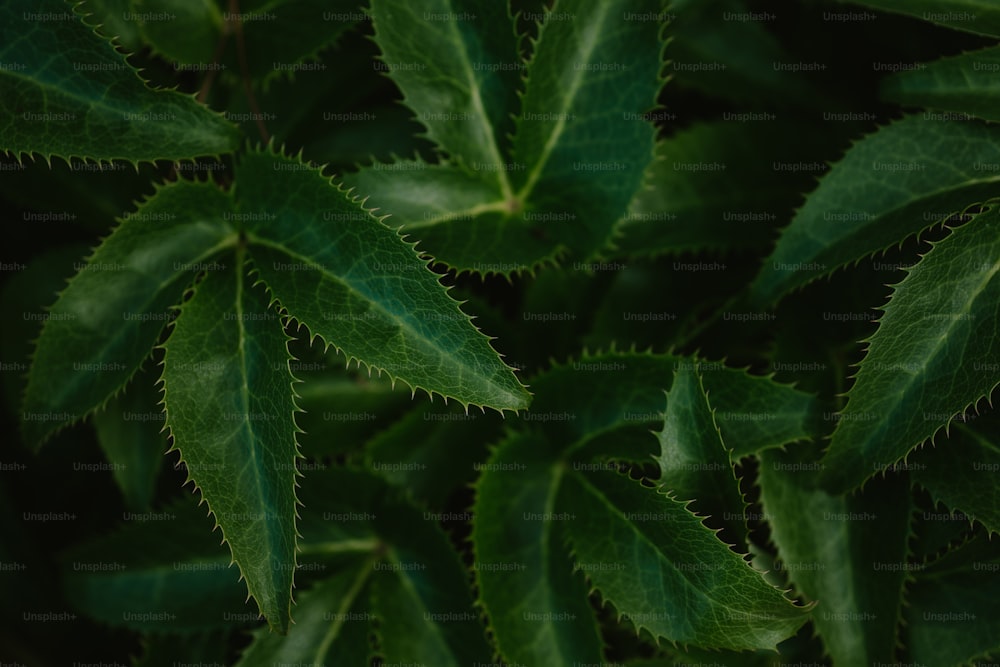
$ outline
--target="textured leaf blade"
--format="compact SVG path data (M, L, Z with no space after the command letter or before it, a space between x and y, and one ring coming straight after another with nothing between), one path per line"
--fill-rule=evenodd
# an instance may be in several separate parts
M278 663L325 664L368 664L370 660L369 638L373 616L368 610L368 584L373 568L373 558L360 558L341 567L336 573L300 595L296 602L296 622L287 635L282 635L263 629L256 631L253 641L241 657L237 667L272 667Z
M404 93L404 102L417 114L417 120L426 127L428 136L453 158L491 184L497 197L510 198L512 193L508 177L509 166L503 145L509 132L510 116L517 107L518 80L524 67L517 51L517 42L506 2L483 3L466 0L429 0L419 3L410 3L403 0L373 0L370 10L377 42L382 51L382 60L386 71Z
M747 528L745 514L746 505L739 487L730 456L731 449L723 442L711 405L696 371L689 366L676 371L667 399L663 428L657 435L660 445L660 455L655 457L661 472L658 485L678 500L695 501L692 508L701 515L710 514L731 531L731 536L739 539L739 550L746 550Z
M61 554L65 591L70 602L89 617L113 626L158 633L193 633L245 624L257 618L250 605L245 603L245 591L226 549L212 533L212 523L190 498L153 511L125 512L125 522L117 531L76 546Z
M351 359L357 359L412 386L454 398L461 403L516 410L526 407L529 395L488 343L488 338L477 331L427 267L397 235L328 182L318 171L289 158L268 153L250 152L239 165L241 215L258 218L248 223L248 234L257 270L273 295L291 315ZM316 218L321 215L326 219L321 225Z
M1000 440L997 436L996 419L979 417L975 423L955 423L947 440L940 441L933 447L927 446L913 454L911 458L914 468L911 474L913 480L928 490L935 501L956 509L981 523L992 533L1000 533L1000 487L997 483L997 474L1000 469ZM987 419L986 424L978 424L978 419Z
M798 460L780 452L771 451L762 453L759 477L764 514L770 523L772 538L791 581L806 600L818 602L812 620L835 664L871 664L875 662L890 662L894 659L901 592L907 569L907 541L911 508L910 494L904 480L895 479L874 481L862 495L832 496L816 486L818 463Z
M169 308L177 303L196 272L237 239L233 230L223 219L231 204L230 197L211 184L180 181L160 190L120 224L83 265L49 311L37 343L24 400L23 430L29 443L41 443L55 431L84 417L121 388L148 356L170 316Z
M851 4L859 4L877 9L893 12L932 22L958 30L996 37L1000 37L1000 7L977 0L911 0L905 3L901 3L894 0L850 0Z
M138 74L112 46L78 18L40 23L29 18L40 13L70 13L69 5L58 0L11 0L0 7L0 61L12 64L0 71L0 116L10 119L0 127L0 149L17 153L39 153L48 161L53 155L101 160L123 159L133 162L166 159L175 160L234 151L240 138L237 127L178 91L153 91L146 86Z
M761 305L775 301L784 294L834 270L896 244L905 238L963 211L969 203L994 197L1000 172L981 170L981 164L1000 163L1000 128L977 121L965 122L944 121L913 115L884 127L856 143L819 183L784 232L751 288L752 295Z
M477 614L473 610L465 571L442 530L403 496L405 492L395 489L369 471L352 468L337 468L307 477L303 485L302 552L315 557L331 557L335 573L303 595L296 608L296 623L285 637L259 631L241 665L273 665L278 658L321 664L367 664L376 651L385 664L413 663L454 667L488 662L489 652Z
M651 427L663 424L663 391L670 389L675 370L697 370L716 411L716 419L726 445L734 447L734 457L739 457L815 435L813 424L817 410L816 398L765 377L752 376L741 370L727 367L722 363L672 355L631 352L608 352L581 357L578 361L556 366L532 379L531 385L535 395L531 410L523 419L538 423L558 442L569 445L628 426L647 425Z
M576 520L577 516L551 518L556 512L555 503L566 468L556 460L544 439L536 434L521 434L505 441L486 464L478 482L472 536L476 560L474 564L482 605L485 609L500 653L510 663L554 665L601 662L601 644L583 579L575 573L565 541L564 523Z
M517 197L535 219L548 219L546 234L581 258L590 256L606 243L615 224L623 215L643 180L644 170L653 158L654 129L643 114L653 108L662 83L660 76L662 61L661 21L644 19L647 15L660 16L662 4L653 0L613 0L594 5L583 0L560 0L542 26L529 67L512 153Z
M295 410L285 333L276 312L269 308L263 289L250 287L239 260L236 265L208 273L198 286L193 297L184 304L165 347L162 378L167 427L190 475L220 526L249 590L272 628L284 632L288 626L296 543L295 461L298 456L293 415Z
M896 73L884 80L882 87L882 96L906 106L920 106L972 115L987 120L995 121L1000 120L1000 85L997 75L1000 70L1000 47L992 47L941 59L925 64L921 64L921 68ZM987 166L992 170L997 170L996 166Z
M994 541L987 541L979 537L915 572L913 581L908 584L905 619L907 644L914 661L929 664L969 664L976 658L985 659L1000 653L1000 639L996 631L996 620L1000 614L1000 554Z
M940 240L896 287L860 367L826 454L826 480L831 489L848 490L906 456L908 452L950 422L952 418L991 393L1000 380L1000 340L996 331L1000 310L1000 212L995 205Z
M615 472L567 475L557 503L557 511L577 511L580 520L566 522L579 568L586 573L594 588L622 614L633 619L636 626L648 629L656 637L711 648L745 649L764 648L774 649L777 643L793 635L808 618L807 610L795 606L722 542L680 502Z

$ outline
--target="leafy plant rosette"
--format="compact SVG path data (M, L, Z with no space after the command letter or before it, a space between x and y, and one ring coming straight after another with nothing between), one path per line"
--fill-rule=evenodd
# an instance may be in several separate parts
M745 105L784 91L800 111L833 104L818 82L796 78L779 44L742 3L641 0L518 2L227 2L11 1L0 12L1 148L12 156L4 196L35 208L24 156L45 158L45 185L62 185L103 239L68 272L76 247L42 253L3 292L7 313L64 274L73 274L47 309L17 331L35 336L18 412L21 438L40 462L54 449L95 442L127 508L121 525L71 539L41 570L59 573L45 594L132 647L135 665L168 660L263 664L425 665L730 664L973 664L997 655L997 429L987 404L1000 378L1000 237L995 44L879 78L881 101L909 109L864 134L845 123L830 138L748 127L757 112L670 127L668 71L681 95ZM1000 10L938 0L901 10L892 3L864 3L991 39L1000 36ZM862 262L879 255L911 259L888 293ZM161 490L164 453L204 507ZM129 170L88 191L82 174L60 172L59 159L75 171ZM801 179L803 154L823 156L819 181ZM102 216L136 193L142 196L109 227ZM24 608L21 621L53 620L42 607ZM5 560L44 558L4 546ZM355 130L367 143L360 158L352 153Z

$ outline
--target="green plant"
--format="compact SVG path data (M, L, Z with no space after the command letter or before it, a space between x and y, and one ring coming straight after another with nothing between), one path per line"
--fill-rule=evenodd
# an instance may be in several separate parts
M133 664L576 665L986 664L998 654L998 417L986 404L1000 379L1000 240L996 82L1000 11L954 0L913 3L914 19L820 1L777 10L766 2L632 0L307 2L110 0L9 0L0 11L1 193L22 224L1 296L5 390L18 423L3 486L5 539L0 556L9 585L0 640L18 663L132 659ZM813 58L838 29L863 46L829 64ZM64 645L44 645L49 622L66 629Z

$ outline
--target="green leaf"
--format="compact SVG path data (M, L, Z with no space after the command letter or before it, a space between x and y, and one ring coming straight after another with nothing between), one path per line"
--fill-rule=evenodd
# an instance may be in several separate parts
M567 474L555 505L555 512L578 512L580 516L566 523L577 561L575 566L584 572L595 589L638 628L644 628L656 637L711 648L745 649L764 648L775 649L777 643L793 635L807 619L807 610L795 606L722 542L683 503L615 472Z
M921 64L919 68L895 73L882 82L882 97L907 106L922 106L967 114L994 121L1000 120L1000 86L996 76L1000 69L1000 47L992 47L941 59L925 64ZM1000 167L995 163L986 170L997 171ZM958 120L965 120L958 113Z
M968 664L976 658L988 659L1000 653L1000 639L996 631L996 620L1000 614L1000 554L995 543L979 537L918 570L907 587L907 606L905 610L906 643L914 662L935 665Z
M541 27L528 70L528 75L512 151L517 198L533 216L551 217L548 234L581 258L588 257L605 244L615 223L621 218L642 182L644 170L653 157L654 130L644 114L654 107L661 83L663 20L647 20L646 16L660 17L662 4L653 0L610 0L595 6L585 0L560 0Z
M989 419L986 424L974 423L955 423L948 438L933 447L925 447L911 455L912 470L911 478L930 492L935 501L959 510L982 524L992 533L1000 532L1000 487L997 483L997 474L1000 469L1000 443L997 438L996 419Z
M34 354L24 401L23 430L28 443L39 444L60 429L84 417L124 387L153 347L170 316L169 308L177 303L197 272L222 251L236 242L235 232L222 218L231 205L229 196L210 183L183 181L163 188L128 215L80 269L47 314Z
M773 114L758 113L771 119L745 122L725 121L696 124L656 143L654 160L646 171L645 184L632 201L626 215L619 221L612 255L637 257L707 251L743 252L764 249L771 243L775 227L786 220L799 200L798 193L812 188L814 173L806 170L791 173L773 169L775 163L808 164L815 157L814 130L803 125L794 130L795 122ZM746 130L748 123L755 124L752 133Z
M232 124L178 91L152 91L113 46L73 15L67 3L56 0L11 0L0 7L0 61L8 64L0 72L0 117L9 119L0 126L0 150L41 155L49 162L54 154L68 161L74 157L101 160L125 159L133 163L163 159L174 160L230 152L236 148L240 134ZM39 22L30 17L44 13L65 14L65 20Z
M266 88L279 77L293 77L300 71L326 71L329 66L318 57L321 52L336 43L343 34L365 19L361 9L363 3L359 0L245 0L239 4L248 74L253 82L262 84ZM237 39L231 39L225 73L235 80L238 73L242 76L239 58L236 54ZM235 16L227 11L223 16L235 23Z
M501 444L485 466L476 486L472 539L475 552L474 568L482 606L486 612L499 652L507 662L531 665L569 665L575 663L599 663L602 657L601 642L587 597L587 588L582 577L575 573L565 542L565 523L576 520L577 516L555 514L560 483L567 473L566 464L556 459L544 438L537 434L527 433L511 437Z
M988 2L977 0L908 0L905 4L892 0L850 0L851 4L859 4L877 9L903 14L958 30L1000 38L1000 7Z
M785 51L770 26L778 12L756 11L752 13L746 3L738 0L672 0L669 4L671 21L667 34L671 40L667 49L672 83L683 88L693 88L711 95L731 100L742 108L760 104L789 106L794 104L826 102L824 90L818 89L798 74L780 70L776 65L789 62L795 57ZM752 20L732 20L747 15L758 17Z
M156 480L168 446L162 430L165 416L159 404L160 397L154 386L154 379L151 373L145 372L140 374L130 382L125 393L112 398L104 410L94 414L93 421L100 446L112 468L112 473L124 497L126 507L135 512L149 510L156 490Z
M826 481L832 490L849 490L906 456L909 451L947 425L951 419L991 393L1000 381L1000 339L997 335L997 322L1000 317L1000 210L994 205L935 244L895 288L850 391L826 455Z
M1000 128L977 121L963 122L944 121L913 115L884 127L856 143L820 182L780 238L750 290L758 304L774 302L784 294L834 270L889 247L964 210L969 203L984 200L996 194L1000 171L983 171L983 164L1000 164Z
M369 556L344 566L333 575L300 595L296 604L296 622L287 635L272 633L265 628L256 631L253 641L241 657L237 667L271 667L280 663L323 665L328 660L341 664L361 665L369 664L371 650L368 642L374 617L367 609L368 585L373 569L374 558Z
M216 45L224 30L225 20L216 0L189 0L183 3L175 3L168 0L134 0L132 14L145 42L151 45L155 52L176 63L187 64L208 65L212 63Z
M832 496L816 486L817 471L822 469L822 464L793 457L782 452L770 451L762 454L759 475L761 500L782 565L797 590L807 600L819 603L811 617L835 665L858 665L894 661L902 585L909 568L906 557L911 507L910 494L905 481L895 478L873 482L862 495Z
M365 449L365 462L393 484L408 491L411 497L431 507L443 507L450 495L457 489L474 481L476 465L487 458L487 443L494 442L502 435L503 420L494 413L479 414L464 412L456 406L448 408L425 404L412 410L400 420L371 439Z
M439 279L395 233L327 181L320 172L293 159L274 154L253 152L245 155L237 170L241 216L248 219L247 235L257 271L271 293L291 315L340 352L407 384L459 400L462 405L490 406L498 410L518 410L527 406L529 395L489 345L488 338L478 332L440 284Z
M737 545L741 551L746 550L747 528L745 516L746 506L731 462L731 450L723 441L714 417L714 413L697 372L689 365L675 371L674 380L668 393L663 429L657 435L661 449L659 456L655 457L661 472L657 485L679 500L694 501L694 511L701 515L712 515L718 523L730 530L730 536L741 540Z
M229 633L225 631L182 635L146 635L142 641L143 650L141 658L134 659L131 667L177 667L175 663L192 662L204 665L224 665L228 658Z
M297 388L298 403L303 412L297 415L296 422L304 432L298 437L303 453L310 457L336 456L357 450L372 437L405 414L413 406L410 394L401 388L393 389L388 380L367 377L351 378L346 373L327 372L313 377L304 377L302 372L295 373L305 382Z
M446 65L392 75L411 83L432 77L436 88L421 88L415 108L422 117L445 118L431 134L459 164L428 165L419 161L377 165L345 180L364 194L372 194L371 204L394 216L388 222L412 235L438 261L461 272L509 274L531 270L570 251L581 258L592 255L607 242L615 222L623 216L652 156L654 129L643 114L653 106L661 84L660 22L626 19L633 11L659 9L657 1L603 3L597 11L578 0L561 0L543 26L530 63L509 160L502 146L483 139L474 144L469 137L487 133L480 114L465 111L469 103L464 74L437 77L462 65L449 50ZM496 128L509 109L497 101L492 141L499 141ZM400 42L408 45L397 57L420 62L407 36ZM500 79L509 88L496 94L500 100L508 100L512 81ZM434 20L419 28L430 33L439 28ZM455 114L467 114L470 121L454 121ZM412 20L407 26L407 35L414 29ZM469 28L458 22L463 35ZM409 103L412 90L404 88Z
M184 304L165 347L162 378L167 427L192 479L213 513L251 594L273 630L287 632L295 561L296 472L295 409L286 336L262 289L246 285L241 248L236 254L235 264L207 272L191 298Z
M109 39L113 39L120 48L129 53L135 53L143 47L142 35L138 25L132 18L133 14L133 7L132 0L83 0L81 6L89 24L95 25L98 33Z
M627 426L663 424L663 391L670 389L675 370L693 369L701 374L702 382L716 411L715 417L725 442L734 448L734 457L741 457L767 448L780 446L815 434L814 422L817 409L814 397L765 377L751 376L742 370L726 367L720 362L663 354L612 352L584 356L577 361L557 366L533 378L531 386L535 394L531 410L521 419L541 425L554 441L568 447Z
M414 663L452 667L488 662L489 650L468 589L466 573L441 528L404 498L404 491L392 487L371 472L350 468L336 468L306 477L303 484L302 550L307 556L338 559L334 575L302 595L296 609L296 623L285 637L259 631L240 665L273 665L277 658L331 664L368 664L369 653L376 652L386 664ZM375 634L375 650L368 648L369 629Z
M117 531L73 547L60 556L66 595L74 607L91 618L113 626L154 633L193 633L245 624L258 618L246 601L245 591L235 570L231 569L231 558L212 531L212 523L190 498L153 511L124 513L125 523Z
M507 2L476 2L469 0L429 0L419 3L409 3L402 0L373 0L370 8L377 43L382 51L382 67L404 93L404 103L412 109L432 140L467 171L476 172L489 184L494 198L512 199L512 192L507 173L509 166L502 143L510 132L510 116L516 111L518 82L524 67L517 50L517 42Z

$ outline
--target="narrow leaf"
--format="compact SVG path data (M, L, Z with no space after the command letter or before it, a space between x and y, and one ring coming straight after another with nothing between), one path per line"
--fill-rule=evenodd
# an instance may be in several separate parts
M723 525L731 531L730 535L741 540L738 545L741 551L746 549L747 527L744 514L746 507L730 457L731 450L723 441L715 420L710 400L706 395L699 376L692 367L684 367L676 372L667 399L663 429L657 435L661 450L656 459L661 471L658 486L680 500L693 501L693 509L701 515L709 514L716 518L716 525Z
M99 36L78 17L70 17L71 6L59 0L11 0L0 5L0 61L6 64L0 72L0 116L9 119L0 126L0 150L41 155L49 162L54 154L68 160L75 157L99 160L123 159L132 162L166 159L175 160L234 151L240 137L236 127L179 91L152 91L109 41ZM31 17L48 14L67 14L66 20L38 22Z
M847 491L906 456L909 451L947 425L951 419L991 393L1000 381L1000 341L996 334L996 323L1000 315L1000 211L996 205L955 230L932 248L895 289L857 374L826 455L826 480L832 490Z
M404 0L373 0L370 10L377 42L382 51L382 67L404 93L404 102L415 112L417 120L427 128L427 134L438 146L467 170L478 173L498 196L509 200L512 195L503 143L510 132L510 116L516 110L518 82L524 68L517 50L517 42L506 2L476 2L469 0L429 0L415 4Z
M172 318L169 308L177 303L197 272L211 264L216 255L236 242L235 232L223 219L231 204L230 197L211 184L181 180L160 190L125 219L86 261L49 311L37 343L24 400L23 429L27 442L38 445L57 430L81 419L121 389L149 355L165 324Z
M950 57L942 58L913 69L896 73L884 80L882 86L883 97L907 106L919 106L971 115L991 121L1000 120L1000 86L997 75L1000 70L1000 47L991 47ZM1000 170L1000 165L989 163L980 167L990 171ZM961 120L960 114L952 114Z
M561 0L553 6L535 44L513 145L514 180L518 199L532 216L548 220L546 234L581 258L588 257L605 244L615 223L622 217L642 181L645 168L653 158L654 129L644 114L653 108L662 83L662 3L652 0L611 0L595 5L584 0Z
M312 168L296 160L267 152L250 152L244 157L237 170L242 217L248 218L248 236L256 267L264 283L289 314L348 357L417 388L454 398L464 405L490 406L498 410L525 408L529 396L513 374L440 284L438 278L398 236Z
M903 580L909 570L906 556L910 510L910 493L904 480L895 479L874 481L863 494L832 496L816 486L817 473L822 464L796 459L781 452L771 451L762 454L759 475L762 503L782 564L799 593L808 601L818 602L811 618L835 664L858 665L894 661Z
M807 610L797 607L722 542L683 503L615 472L568 474L556 503L556 512L577 512L579 520L566 522L579 568L585 572L595 590L638 628L644 628L659 638L711 648L744 649L775 648L777 643L793 635L807 619Z
M162 379L168 428L192 479L219 525L251 593L272 628L285 633L288 627L295 554L296 481L296 450L292 377L287 367L273 369L274 360L289 360L285 335L277 313L270 309L262 288L248 286L239 251L234 265L206 274L189 301L184 304L165 347Z
M977 121L957 122L915 115L890 124L857 142L820 182L784 232L751 288L753 297L762 305L775 301L784 294L834 270L889 247L964 210L970 202L981 201L995 195L1000 171L983 171L982 164L1000 164L1000 128Z

